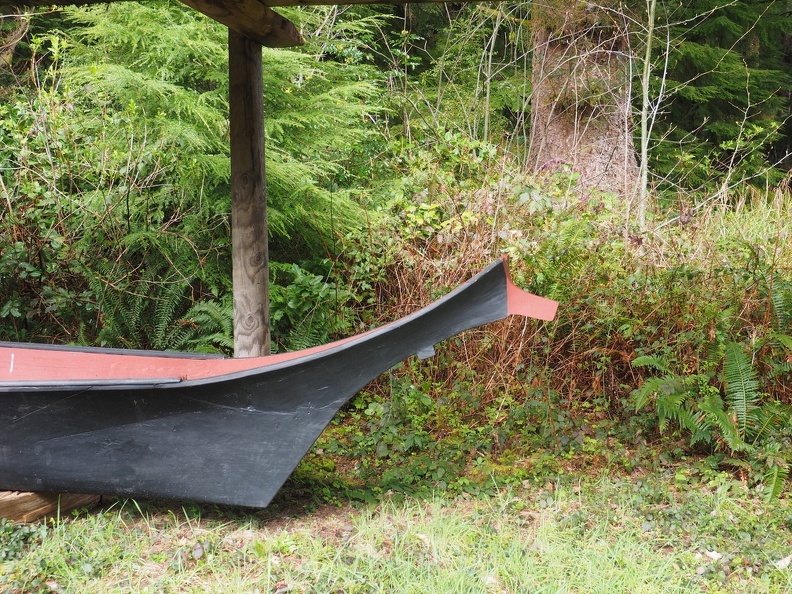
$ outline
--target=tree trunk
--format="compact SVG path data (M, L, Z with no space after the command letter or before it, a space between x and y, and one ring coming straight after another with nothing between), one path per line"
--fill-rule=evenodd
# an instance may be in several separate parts
M630 100L630 78L626 23L619 19L620 13L575 0L546 0L540 4L534 4L532 26L534 52L533 61L529 165L537 172L558 170L567 167L579 176L577 186L584 191L595 189L630 197L640 177L634 147Z

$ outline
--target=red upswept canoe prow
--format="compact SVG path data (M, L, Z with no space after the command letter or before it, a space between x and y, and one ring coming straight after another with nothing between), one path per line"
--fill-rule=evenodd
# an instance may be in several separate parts
M7 343L0 343L0 484L0 489L88 493L140 497L157 497L259 507L266 506L341 406L366 384L409 355L432 356L434 345L463 331L513 315L553 320L558 303L524 292L511 282L504 257L436 302L400 320L359 335L302 351L241 360L189 354Z

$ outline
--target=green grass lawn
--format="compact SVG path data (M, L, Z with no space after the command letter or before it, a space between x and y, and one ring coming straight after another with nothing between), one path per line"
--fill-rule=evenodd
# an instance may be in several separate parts
M787 498L766 504L745 485L723 474L693 480L684 472L641 476L612 476L559 480L500 491L496 496L393 500L365 506L323 505L309 511L283 497L273 508L253 514L234 509L119 501L76 517L48 523L46 534L4 531L0 546L6 550L0 569L0 592L334 592L489 593L792 592L792 506Z

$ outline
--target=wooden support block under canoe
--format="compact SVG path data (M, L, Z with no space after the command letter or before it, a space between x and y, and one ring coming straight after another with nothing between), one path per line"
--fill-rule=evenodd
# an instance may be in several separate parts
M98 504L101 496L95 495L23 492L9 491L0 491L0 519L7 519L14 522L32 522L45 516L64 515L68 514L71 510L79 508L91 508Z

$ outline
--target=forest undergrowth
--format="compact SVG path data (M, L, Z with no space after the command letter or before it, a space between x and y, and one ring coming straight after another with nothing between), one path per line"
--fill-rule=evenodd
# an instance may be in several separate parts
M619 200L578 195L569 176L560 173L546 179L497 174L486 188L464 195L438 190L414 209L400 209L398 229L411 230L402 249L390 255L388 270L375 289L390 318L424 305L503 253L507 255L517 284L561 303L557 320L547 323L512 318L441 344L433 360L405 362L358 395L322 437L296 473L295 484L321 484L367 500L379 492L427 493L435 489L478 492L551 475L605 468L626 474L683 462L696 472L725 468L772 499L785 490L789 464L792 349L792 252L788 235L792 203L789 194L749 192L712 205L691 221L662 227L639 242L624 231Z
M531 51L524 20L471 6L457 13L421 12L408 31L408 18L385 7L322 8L287 13L313 33L301 50L264 50L272 327L274 349L296 350L344 337L407 314L450 291L493 260L507 254L515 283L561 304L553 323L508 318L438 345L436 356L423 362L411 358L369 385L337 417L302 463L287 487L320 500L448 493L489 493L504 486L597 469L636 474L659 466L702 475L724 469L769 500L788 490L792 459L792 201L783 133L789 121L775 68L784 61L751 48L751 57L769 59L761 72L774 81L765 101L737 45L719 48L715 64L703 64L703 48L689 44L662 50L656 68L681 95L652 97L668 114L646 141L652 182L643 227L636 223L635 198L581 189L579 174L560 163L537 174L526 173ZM34 15L29 32L0 74L0 339L169 350L233 352L227 136L226 30L186 8L161 2L67 9ZM678 113L709 109L725 75L733 90L713 121L738 121L707 136ZM675 52L686 50L688 72L667 72L658 66ZM765 23L772 31L786 31L786 21ZM766 127L752 127L753 119L770 118Z

